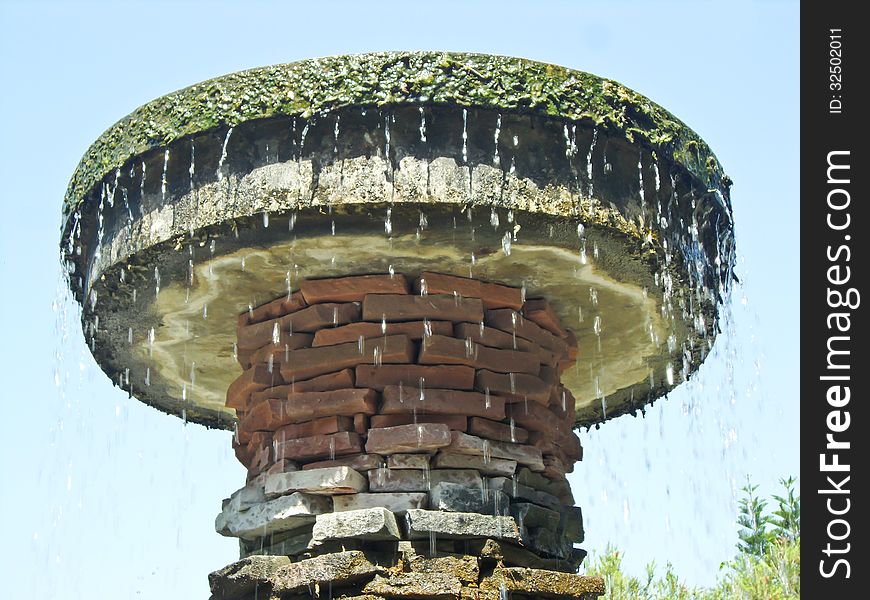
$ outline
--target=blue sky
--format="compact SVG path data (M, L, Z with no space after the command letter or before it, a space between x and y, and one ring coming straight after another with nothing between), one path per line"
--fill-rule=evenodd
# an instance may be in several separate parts
M621 418L583 437L585 458L571 478L576 498L586 517L587 549L600 550L610 541L624 550L627 568L639 573L645 561L672 562L690 582L710 583L735 546L735 492L748 474L768 492L779 477L799 473L799 372L798 2L763 2L321 2L292 7L278 2L0 2L0 104L2 108L0 256L4 342L0 347L1 397L8 418L0 460L0 508L7 540L0 551L7 597L126 598L207 597L207 573L237 558L237 545L212 531L221 498L239 486L245 475L232 456L228 434L187 425L126 398L97 368L86 349L74 313L65 318L57 262L61 201L69 178L85 149L108 126L147 100L198 81L235 70L317 56L389 49L446 49L515 55L556 63L613 78L659 102L690 125L711 145L735 183L732 193L744 285L735 291L733 325L694 382L655 405L644 419Z

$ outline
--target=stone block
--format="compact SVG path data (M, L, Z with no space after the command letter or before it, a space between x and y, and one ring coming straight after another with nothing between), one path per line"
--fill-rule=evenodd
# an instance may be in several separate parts
M558 337L564 339L568 336L567 332L562 326L559 318L546 298L535 298L533 299L527 299L522 309L522 313L525 319L529 320Z
M310 333L325 327L340 325L359 320L360 314L360 305L356 303L346 303L342 304L320 304L308 307L281 317L258 323L239 327L237 331L237 346L239 350L256 350L273 343L276 326L280 337L280 332L297 332Z
M514 502L510 508L510 512L522 530L523 527L532 528L545 528L552 531L558 531L561 517L559 512L542 507L536 504L525 502Z
M480 574L480 570L477 558L473 556L448 556L428 558L415 553L410 557L409 564L412 573L449 573L455 576L461 581L466 583L477 584Z
M302 470L308 470L329 467L346 466L357 471L362 472L382 467L385 463L382 456L375 454L356 454L358 455L344 456L331 460L319 461L303 465Z
M544 466L541 451L531 446L494 441L454 431L450 433L452 438L451 444L443 450L448 453L467 454L482 456L486 458L499 458L513 460L525 466L534 471L544 471Z
M270 372L266 364L258 364L246 370L228 386L225 405L229 408L240 410L247 410L253 393L261 391L273 386L282 384L283 380L277 368L273 368Z
M432 460L432 469L472 469L476 470L483 475L511 477L515 473L517 465L516 461L496 458L485 459L483 456L467 454L460 454L444 452L443 451L436 454Z
M285 361L289 355L289 351L312 346L313 335L304 333L279 332L277 343L273 334L272 342L254 351L240 351L239 356L239 361L243 366L253 364L270 364L277 365Z
M361 353L358 342L300 349L289 352L289 359L280 365L281 375L285 381L304 380L362 364L383 363L414 363L415 353L414 345L407 336L398 335L375 338L365 345Z
M401 425L393 427L370 429L365 447L367 452L385 455L398 453L434 451L451 443L451 433L446 425L434 423L420 423L416 425Z
M430 294L426 295L368 295L362 302L362 320L378 322L384 320L388 322L397 321L434 320L468 322L479 322L483 320L483 306L481 300L474 298L457 298L452 295L440 294Z
M537 355L520 351L492 348L480 345L468 340L462 340L451 337L433 335L423 340L418 360L419 364L457 364L504 373L528 373L536 376L540 368L540 360Z
M338 456L361 453L363 448L361 437L355 432L340 432L327 435L318 435L301 438L286 439L282 441L275 441L275 460L288 459L296 461L304 461L327 458L332 459Z
M454 575L447 573L434 573L395 573L386 577L378 575L363 588L364 593L377 595L376 597L442 600L459 600L462 586L460 580Z
M481 589L492 590L505 590L509 593L525 594L537 598L591 600L606 593L604 581L601 577L591 577L559 572L517 567L497 567L490 576L481 583Z
M420 365L361 365L356 368L356 380L358 386L374 389L381 391L387 386L397 386L401 384L406 388L419 388L422 378L424 389L435 388L462 390L470 390L474 388L475 378L475 372L473 368L461 365L438 365L434 366Z
M433 510L466 513L479 513L491 515L507 515L510 504L509 498L502 492L498 490L489 490L469 488L460 484L445 481L437 483L433 482L429 497L429 509Z
M210 573L208 577L212 597L228 600L240 600L254 593L259 587L266 588L279 568L291 564L290 559L286 556L251 556L235 562L219 570Z
M429 482L425 471L413 469L394 469L380 468L368 471L369 490L372 492L427 492L429 488Z
M401 514L410 509L419 508L428 508L428 495L424 492L389 492L373 493L369 492L336 496L333 499L334 512L348 511L371 508L382 507L396 514Z
M499 490L503 492L513 499L535 503L552 510L558 511L563 507L559 499L552 495L542 491L536 490L511 479L500 477L492 477L487 480L488 488L492 490Z
M399 425L423 423L442 423L448 426L452 430L465 431L467 428L467 417L460 415L445 415L419 414L415 415L410 412L398 414L386 414L374 415L370 417L370 428L379 428L390 427Z
M443 482L458 484L470 489L476 489L478 490L483 488L483 480L479 472L473 469L435 469L429 471L428 475L429 479L430 487Z
M492 394L507 396L520 400L528 399L544 406L548 406L553 387L536 376L525 373L498 373L486 370L479 370L476 374L474 388L479 391L484 392L488 390Z
M564 538L573 543L583 543L585 536L581 508L577 506L563 506L561 509L561 516L559 528Z
M358 389L345 389L320 392L297 392L289 394L285 400L266 400L255 405L241 420L239 430L248 432L259 431L275 431L285 425L307 421L328 416L352 416L359 413L366 414L375 414L377 410L377 394L374 390Z
M310 593L309 589L314 589L315 584L322 585L331 582L335 587L368 578L385 570L370 562L362 551L355 550L321 555L278 567L272 576L272 594L279 597L293 593Z
M430 456L426 454L415 454L402 453L398 454L393 454L387 457L386 467L392 469L419 469L424 470L429 469L429 462Z
M498 441L521 444L526 442L528 438L528 431L511 423L503 423L479 417L470 417L468 424L468 433L480 437L486 438L494 441Z
M246 510L267 500L263 484L259 483L251 483L239 489L233 493L227 501L227 505L231 506L233 510L238 511Z
M353 418L346 416L342 416L332 415L304 422L286 425L276 430L273 437L276 441L281 442L291 439L301 438L319 435L324 435L341 432L353 431Z
M245 311L239 315L237 327L258 323L278 318L297 311L307 306L301 293L297 291L288 296L284 295L276 299Z
M568 357L568 346L565 341L549 332L530 320L524 318L521 314L509 309L487 310L484 321L487 326L507 332L537 344L542 347L555 353L561 357Z
M361 302L367 294L406 294L410 292L410 286L405 276L401 274L382 274L380 275L364 275L318 279L305 279L300 282L300 290L305 300L309 305L313 304L335 302Z
M452 539L487 538L503 539L520 541L520 532L512 517L486 515L475 513L465 513L412 509L407 512L406 517L410 539L429 539L431 534L439 538Z
M309 523L313 523L316 515L330 511L331 505L328 498L298 492L273 499L243 511L237 511L228 506L216 519L216 529L221 535L251 539L294 529Z
M438 389L426 389L422 392L416 388L408 388L396 386L388 386L383 389L380 414L400 414L407 413L453 415L480 416L496 420L501 420L505 418L505 405L503 399L495 396L488 398L481 393Z
M367 483L365 477L358 472L345 466L314 469L271 475L266 478L265 489L266 496L271 497L279 496L293 492L303 492L320 495L351 494L366 491Z
M318 515L312 533L311 547L315 547L326 541L350 538L360 540L382 541L387 540L399 540L401 536L395 517L392 512L382 507L362 509L324 514Z
M518 310L523 306L522 289L492 282L484 282L476 279L432 272L423 272L416 280L414 289L419 295L424 287L428 294L439 294L456 295L467 298L481 298L485 309L508 308Z
M417 342L427 334L425 321L409 321L407 322L383 322L379 323L369 322L350 323L341 327L322 329L315 333L312 346L325 346L353 342L358 343L361 336L364 340L391 335L404 335ZM428 321L428 334L452 335L453 323L448 321Z

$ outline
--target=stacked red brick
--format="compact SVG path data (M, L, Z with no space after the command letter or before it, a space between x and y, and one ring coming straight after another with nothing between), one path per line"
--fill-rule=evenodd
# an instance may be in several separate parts
M577 353L575 336L563 327L545 299L525 300L521 289L495 283L428 272L417 277L412 287L404 275L374 275L303 281L298 291L240 315L238 326L238 358L245 371L228 389L227 406L236 410L240 421L234 443L237 457L248 469L249 481L261 475L344 466L365 475L367 492L431 493L433 483L505 489L518 506L527 502L557 510L574 503L565 476L583 453L574 431L574 398L559 382L560 373L574 363ZM335 511L357 507L354 496L334 495ZM518 486L530 488L524 499Z

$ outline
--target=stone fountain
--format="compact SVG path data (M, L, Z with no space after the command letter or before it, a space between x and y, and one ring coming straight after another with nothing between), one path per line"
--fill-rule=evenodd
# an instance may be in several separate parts
M189 87L146 104L105 132L85 154L66 192L61 247L72 290L82 305L82 328L95 359L118 386L149 405L202 425L230 430L235 454L248 471L246 484L224 501L215 523L220 534L239 538L241 560L209 576L213 598L592 598L604 593L602 580L577 574L584 553L582 518L565 477L583 453L574 429L640 411L691 375L709 353L718 330L719 310L733 279L734 243L728 179L705 142L661 106L615 82L561 67L508 57L434 52L395 52L317 59L236 73Z

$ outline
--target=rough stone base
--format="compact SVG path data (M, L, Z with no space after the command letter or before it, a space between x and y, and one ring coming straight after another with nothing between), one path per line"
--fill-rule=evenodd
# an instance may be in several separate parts
M569 572L528 567L522 555L514 552L508 543L486 540L475 555L437 552L435 557L413 542L399 542L393 552L379 552L354 550L323 555L293 562L287 556L250 556L208 575L213 600L282 600L318 598L372 600L388 599L487 600L565 599L592 600L604 594L604 583L601 578L584 576Z

